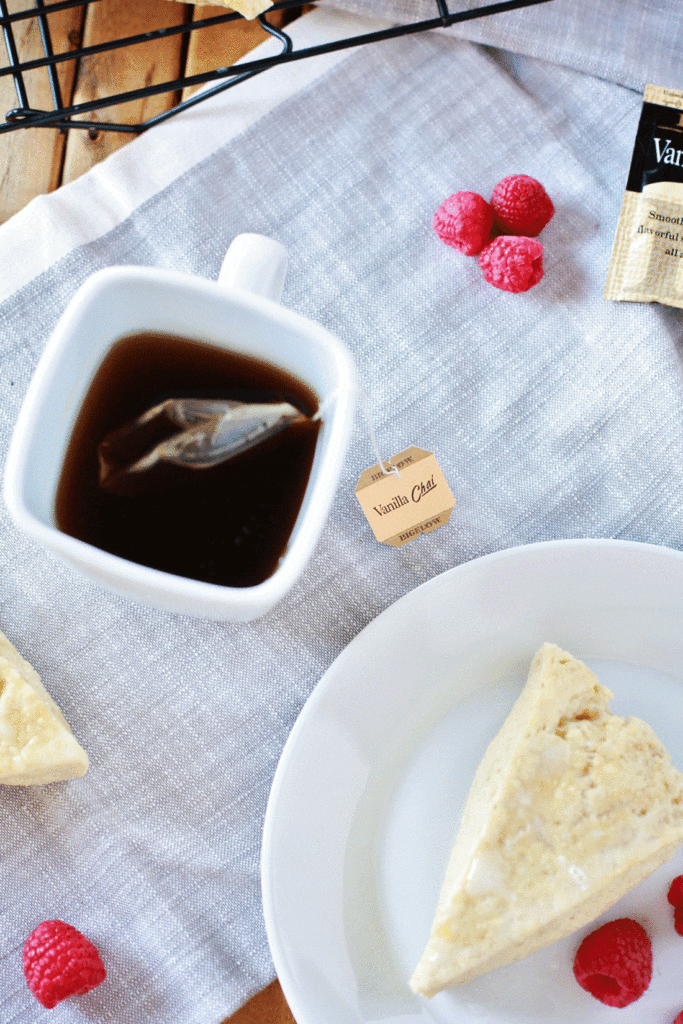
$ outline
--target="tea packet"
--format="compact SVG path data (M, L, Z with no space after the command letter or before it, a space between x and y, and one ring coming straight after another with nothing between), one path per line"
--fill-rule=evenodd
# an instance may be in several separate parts
M647 84L629 173L617 227L604 295L607 300L658 302L683 309L683 92Z

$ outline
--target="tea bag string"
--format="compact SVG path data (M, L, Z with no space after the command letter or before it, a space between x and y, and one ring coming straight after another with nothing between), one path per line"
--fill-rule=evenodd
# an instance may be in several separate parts
M397 467L386 460L383 460L377 443L374 426L365 391L360 387L359 394L363 411L365 417L371 444L375 453L379 467L383 475L388 476L393 474L395 477L400 479L400 473Z
M388 476L393 474L396 478L400 478L400 473L397 467L393 465L387 460L382 459L377 442L372 417L370 412L366 394L362 388L359 388L359 394L362 408L369 434L371 444L376 456L379 467L383 475ZM311 418L313 422L322 419L330 405L333 405L336 400L338 393L336 389L319 407L315 414Z

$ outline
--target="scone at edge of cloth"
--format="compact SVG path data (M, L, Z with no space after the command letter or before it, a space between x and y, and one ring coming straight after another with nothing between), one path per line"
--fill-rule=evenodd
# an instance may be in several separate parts
M683 779L651 728L639 719L616 716L608 708L612 695L586 666L556 646L546 643L534 657L526 684L496 738L490 744L473 780L446 872L427 946L409 983L414 992L430 997L452 984L462 984L494 968L519 960L588 924L671 857L683 840Z
M88 757L74 736L63 714L44 686L37 672L19 653L4 634L0 632L0 784L13 785L40 785L83 776L89 767Z
M247 20L251 20L272 7L274 0L212 0L212 6L221 6L229 8L240 14ZM190 0L199 4L202 0ZM181 2L186 2L186 0L181 0Z

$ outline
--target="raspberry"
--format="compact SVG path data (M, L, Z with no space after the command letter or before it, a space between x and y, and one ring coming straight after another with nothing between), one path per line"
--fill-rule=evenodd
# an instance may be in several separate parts
M679 935L683 936L683 907L678 907L678 906L674 908L674 926L675 930Z
M641 925L629 918L621 918L603 925L584 938L577 951L574 962L574 974L579 985L604 1004L614 1007L622 1008L639 999L649 986L652 974L652 950L649 937Z
M683 907L683 875L680 875L672 880L667 896L668 902L675 907Z
M493 209L479 194L466 191L460 191L449 197L440 205L433 217L433 228L443 242L469 256L477 255L488 242L493 224Z
M99 985L106 978L106 971L96 947L74 927L58 920L49 920L38 925L27 938L23 951L23 969L29 989L44 1007L50 1009L63 1000L73 995L82 995Z
M490 204L494 208L496 225L506 234L536 237L554 215L554 206L542 185L535 179L527 175L510 175L500 181L493 191Z
M491 241L479 254L479 263L485 279L496 288L513 293L525 292L538 283L543 278L543 248L541 243L532 238L510 235L501 235Z
M683 1024L683 1011L681 1011L674 1019L675 1020L671 1023L673 1024Z

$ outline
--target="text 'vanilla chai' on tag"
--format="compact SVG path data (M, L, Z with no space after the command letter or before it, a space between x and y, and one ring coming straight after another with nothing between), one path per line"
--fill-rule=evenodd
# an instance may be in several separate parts
M424 533L429 532L447 523L455 503L453 496L434 455L430 452L416 447L409 447L384 463L385 473L379 463L362 472L356 487L356 496L377 540L395 547L400 547ZM399 472L389 470L390 465Z

